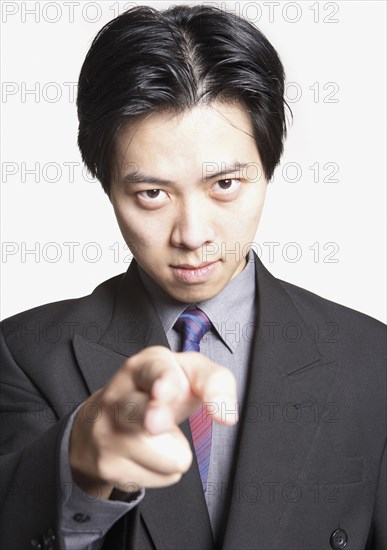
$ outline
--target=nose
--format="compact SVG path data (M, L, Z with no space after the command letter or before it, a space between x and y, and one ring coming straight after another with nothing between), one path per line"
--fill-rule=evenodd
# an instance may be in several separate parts
M203 245L212 243L215 238L215 234L212 217L208 207L200 201L196 201L193 197L191 200L187 201L177 210L171 236L171 241L172 245L179 248L183 248L191 250L195 250L199 248Z

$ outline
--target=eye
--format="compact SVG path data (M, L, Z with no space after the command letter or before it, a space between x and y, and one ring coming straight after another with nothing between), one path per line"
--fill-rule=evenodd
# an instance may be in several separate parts
M233 179L229 178L231 179L226 179L218 180L214 185L212 189L218 194L224 195L229 194L235 193L240 188L241 184L240 180L236 179Z
M160 203L168 199L168 196L166 192L160 189L151 189L143 191L137 193L137 195L140 199L141 201L151 203Z

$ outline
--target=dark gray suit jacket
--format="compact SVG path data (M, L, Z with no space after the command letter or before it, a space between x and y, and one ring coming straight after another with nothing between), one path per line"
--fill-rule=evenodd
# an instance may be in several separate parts
M241 420L240 437L232 487L220 497L224 503L224 529L214 542L196 464L172 487L148 491L140 505L117 522L107 536L104 549L208 550L214 548L229 550L340 550L387 550L386 523L386 402L385 326L376 320L274 278L256 257L258 293L256 308L257 320L253 343L246 404ZM1 385L2 397L2 495L0 535L5 550L31 549L31 539L41 540L42 549L51 547L43 536L51 528L55 534L55 548L63 548L57 529L59 484L58 447L70 411L108 381L126 358L153 343L168 346L166 337L139 278L134 261L127 273L104 282L90 296L46 305L17 315L3 322ZM242 337L252 337L250 327L242 327ZM181 426L190 440L187 422Z

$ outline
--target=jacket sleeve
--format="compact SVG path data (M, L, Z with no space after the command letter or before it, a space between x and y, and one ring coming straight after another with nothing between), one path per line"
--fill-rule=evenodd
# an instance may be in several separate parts
M1 411L0 458L1 484L0 529L2 542L7 550L17 550L33 548L45 550L55 549L62 550L101 547L105 534L119 518L137 505L144 496L144 491L126 501L118 500L103 501L86 496L72 481L67 458L69 435L72 425L75 404L71 403L71 410L64 412L63 417L51 407L38 388L13 357L1 331L0 351L1 367L0 385Z
M1 404L0 408L1 420L0 453L1 493L0 531L4 547L8 550L16 550L34 548L34 543L43 541L47 548L63 548L58 540L53 540L57 531L57 515L58 499L68 487L61 487L59 482L58 461L59 446L63 432L69 419L70 413L65 415L60 419L35 386L13 359L1 332L0 352L1 366L0 389Z
M64 550L99 550L102 546L106 533L123 515L131 511L143 499L145 492L144 488L138 493L121 493L121 499L102 500L88 495L81 490L72 480L68 456L69 437L75 416L79 408L72 415L66 427L60 446L60 477L62 486L72 487L72 491L62 492L62 499L60 503L59 518L59 530L64 542Z

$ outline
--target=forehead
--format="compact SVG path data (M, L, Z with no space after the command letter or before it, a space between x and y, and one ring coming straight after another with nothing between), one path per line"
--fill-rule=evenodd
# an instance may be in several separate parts
M243 156L245 162L257 159L258 153L253 136L253 129L250 116L240 104L212 102L214 103L199 105L184 113L157 112L141 116L123 128L117 140L116 148L118 164L124 166L129 162L135 162L141 166L153 167L158 170L169 169L193 169L204 162L227 162Z

